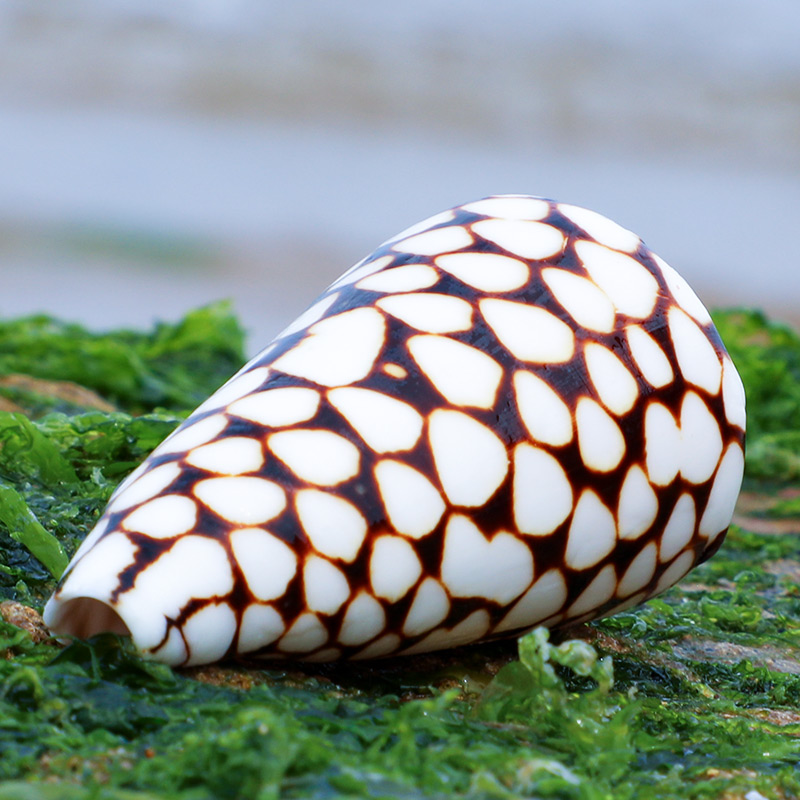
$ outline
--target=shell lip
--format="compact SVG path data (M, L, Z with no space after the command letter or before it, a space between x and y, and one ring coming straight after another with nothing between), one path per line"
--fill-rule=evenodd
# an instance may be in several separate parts
M87 639L101 633L113 633L132 637L136 642L136 637L127 623L110 602L99 597L94 597L84 592L73 594L62 590L48 600L43 612L43 619L46 625L60 643L65 644L70 642L72 638Z
M167 617L146 604L116 603L100 590L95 591L78 581L76 586L72 587L68 578L62 587L48 600L43 612L43 620L58 642L66 645L77 639L85 640L102 633L110 633L130 637L135 647L143 658L162 662L173 667L186 665L189 654L183 638L172 635Z

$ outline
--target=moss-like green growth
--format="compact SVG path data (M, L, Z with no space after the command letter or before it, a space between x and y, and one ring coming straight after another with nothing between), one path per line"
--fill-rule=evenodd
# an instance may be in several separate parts
M227 303L219 303L192 312L176 325L160 324L151 332L116 331L113 335L97 335L75 324L68 324L42 315L0 323L0 375L19 374L54 381L69 381L95 391L122 409L137 412L156 407L187 410L197 405L236 370L242 361L243 331ZM0 384L0 396L25 390Z
M12 407L0 413L0 658L0 800L149 800L156 798L519 798L743 798L800 796L800 524L793 481L800 462L792 438L800 420L800 337L752 312L725 312L715 318L747 385L751 437L748 467L751 508L733 529L719 553L678 586L642 607L550 637L541 629L520 640L414 658L360 665L216 667L179 672L139 659L127 641L108 635L62 648L46 637L37 615L66 560L95 521L115 484L171 430L184 413L241 365L241 330L227 308L216 306L144 335L120 331L102 337L43 317L0 323L0 394ZM761 534L746 530L778 524L795 533ZM35 379L3 383L3 373ZM93 392L64 391L65 381Z
M745 383L748 406L747 433L747 474L749 478L795 480L800 476L800 335L787 326L771 322L759 311L733 310L714 313L714 322Z

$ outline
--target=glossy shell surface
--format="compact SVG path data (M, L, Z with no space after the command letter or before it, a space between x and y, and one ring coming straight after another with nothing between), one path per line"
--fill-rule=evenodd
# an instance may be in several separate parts
M472 202L434 216L388 241L329 287L301 316L188 418L117 490L97 525L79 549L45 611L45 621L56 634L84 636L107 630L130 633L141 652L173 665L195 665L237 656L326 660L416 653L593 618L644 601L669 587L718 547L729 524L742 479L745 412L743 385L703 305L685 281L634 234L590 210L527 196L499 196Z

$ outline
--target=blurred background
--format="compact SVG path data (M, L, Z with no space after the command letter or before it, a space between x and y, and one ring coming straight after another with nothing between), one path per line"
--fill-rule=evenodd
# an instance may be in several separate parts
M6 317L42 311L97 327L148 326L155 319L176 319L190 308L225 296L233 299L256 352L340 273L398 230L445 208L489 194L527 192L590 207L632 229L686 277L708 305L759 305L781 320L800 321L800 46L800 5L791 0L576 0L556 4L523 0L412 0L390 5L367 0L272 2L261 0L0 0L0 314Z

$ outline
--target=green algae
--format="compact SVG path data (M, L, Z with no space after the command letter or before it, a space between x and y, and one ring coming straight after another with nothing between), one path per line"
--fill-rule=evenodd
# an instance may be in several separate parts
M71 381L97 392L121 409L132 411L161 407L177 410L189 410L197 405L241 366L244 334L228 303L218 303L191 312L177 324L160 323L151 331L145 333L123 330L110 335L97 335L76 324L66 323L41 315L0 323L0 374L22 374L54 381Z
M796 480L800 475L800 335L788 326L769 321L762 312L751 310L732 310L714 313L714 322L745 384L748 405L746 466L748 478L761 479Z
M0 371L82 384L114 404L116 411L49 403L47 397L19 391L10 399L26 413L0 412L0 599L6 599L0 624L0 800L204 798L576 798L736 798L755 790L769 798L800 798L800 534L764 535L734 525L720 552L670 591L640 607L550 636L540 629L516 642L502 642L429 656L360 665L218 667L180 672L139 659L126 640L108 634L62 648L13 614L25 605L40 610L65 560L92 526L117 482L173 428L186 411L241 365L241 330L227 308L217 306L147 333L115 332L104 336L42 318L1 323L0 344ZM792 427L800 418L800 337L754 313L735 311L714 315L742 374L749 398L748 486L761 496L791 489L795 478ZM785 522L797 512L794 496L783 494L771 505ZM43 361L40 354L57 339L57 348Z

